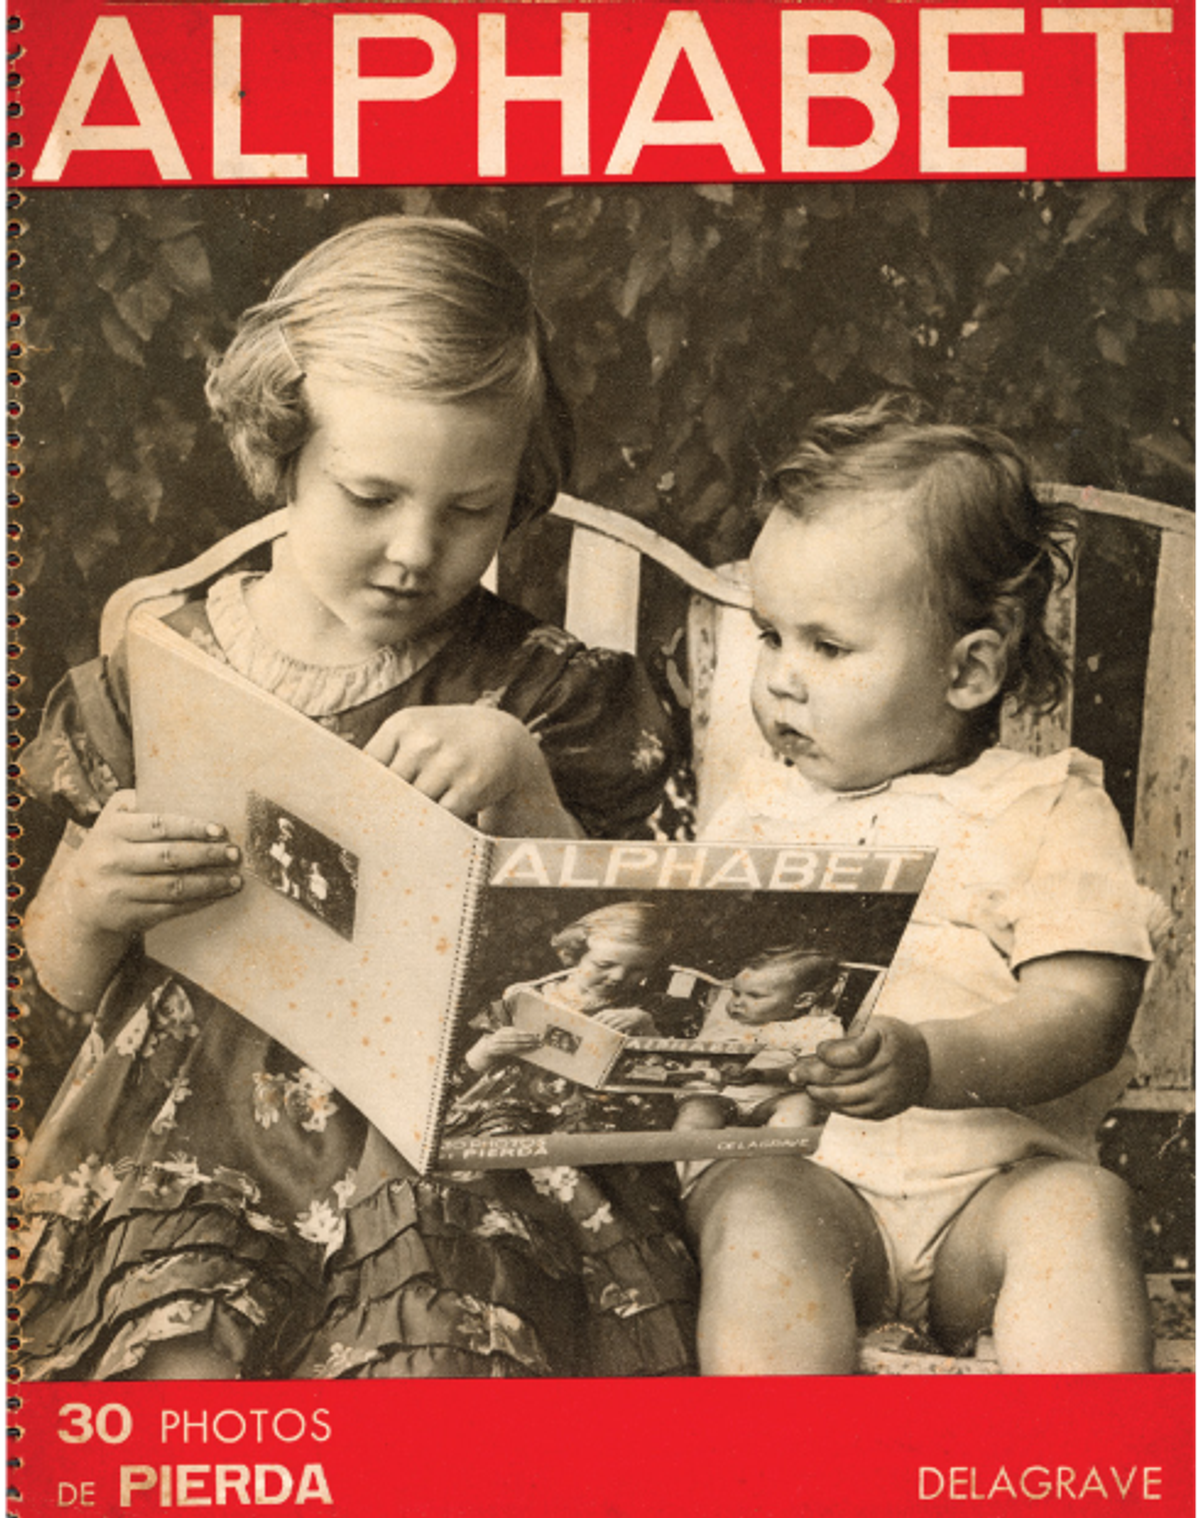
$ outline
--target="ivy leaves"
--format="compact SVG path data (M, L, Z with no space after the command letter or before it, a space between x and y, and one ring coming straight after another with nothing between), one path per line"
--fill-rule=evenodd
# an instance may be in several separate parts
M1189 503L1192 489L1192 187L1183 181L1112 181L1051 184L1020 182L813 183L399 188L49 191L29 198L26 256L28 380L24 390L27 609L50 630L48 666L87 654L104 599L121 580L191 556L253 512L202 401L206 360L225 345L235 321L303 251L349 222L386 211L463 216L498 238L529 273L552 329L554 363L576 414L580 440L575 490L648 521L710 563L744 554L755 529L752 505L759 478L813 412L850 407L889 387L916 387L949 419L990 421L1010 432L1047 475Z

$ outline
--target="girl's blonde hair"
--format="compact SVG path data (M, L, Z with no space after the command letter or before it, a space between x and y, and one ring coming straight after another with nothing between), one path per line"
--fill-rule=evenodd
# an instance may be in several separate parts
M570 468L574 437L566 404L549 370L546 332L525 277L501 249L467 223L389 215L355 224L314 247L281 278L266 301L247 310L226 353L211 363L206 393L251 491L265 505L286 501L294 462L314 428L302 383L308 374L331 382L398 391L440 403L493 402L509 405L529 431L510 522L512 527L549 509Z
M1043 503L1035 493L1026 463L1008 437L987 427L938 424L923 419L924 406L913 396L889 394L854 412L815 419L797 446L768 477L759 502L766 511L778 507L800 518L835 509L839 495L882 491L907 494L929 563L928 594L932 610L943 618L956 637L984 627L995 629L1005 642L1005 672L999 694L979 716L986 741L991 741L1006 697L1015 711L1050 712L1064 700L1069 682L1065 658L1044 626L1048 601L1056 587L1067 584L1073 569L1068 543L1074 521L1068 508Z
M599 908L563 928L552 937L551 946L565 965L573 966L583 957L593 936L601 934L617 941L636 944L654 950L665 958L670 940L670 929L662 908L648 901L626 901Z

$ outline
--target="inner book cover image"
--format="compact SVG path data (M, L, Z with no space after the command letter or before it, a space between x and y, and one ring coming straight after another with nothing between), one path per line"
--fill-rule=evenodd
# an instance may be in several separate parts
M932 851L872 848L491 839L445 811L387 769L253 685L151 616L139 613L129 628L139 805L212 817L244 851L247 884L237 896L159 925L146 936L148 953L235 1007L329 1079L420 1169L676 1159L814 1147L816 1117L787 1073L804 1055L865 1025L930 867Z
M915 900L912 890L928 859L905 859L904 890L878 889L896 856L844 853L832 860L833 870L873 877L874 890L831 887L829 852L755 847L545 843L503 848L502 883L488 890L478 919L471 975L457 1035L441 1153L467 1164L504 1158L563 1163L610 1155L676 1157L813 1146L814 1116L786 1074L798 1058L865 1025ZM676 875L673 887L511 886L512 870L562 873L564 858L575 877ZM793 883L769 888L772 871Z

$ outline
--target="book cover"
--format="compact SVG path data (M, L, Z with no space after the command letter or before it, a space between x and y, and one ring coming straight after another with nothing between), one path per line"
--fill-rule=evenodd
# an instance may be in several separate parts
M842 1036L878 989L933 862L930 850L492 839L480 834L387 769L262 690L164 623L142 612L132 619L126 639L139 808L146 812L210 817L242 852L246 882L236 895L151 929L145 951L239 1011L332 1082L420 1170L484 1165L680 1158L732 1153L742 1115L756 1115L773 1149L783 1149L791 1127L769 1109L788 1096L787 1069L822 1039ZM762 1028L737 1023L724 1005L766 956L758 975L777 1003ZM710 1135L678 1133L689 1096L724 1101ZM621 915L639 911L636 967L589 962L610 942L614 961L622 957ZM553 947L582 922L585 957L564 971ZM517 1053L478 1055L498 1027L529 1034ZM525 970L547 963L551 973L536 985L523 984ZM689 982L709 991L698 1003L681 993ZM703 967L690 972L668 963L668 954ZM816 1135L806 1130L793 1144L812 1148Z
M22 0L9 19L10 715L15 745L30 736L62 672L94 656L103 606L128 580L184 562L247 523L253 509L201 401L207 359L227 344L235 321L300 254L343 225L388 211L462 216L500 238L531 275L582 439L574 488L717 566L747 553L755 479L809 415L913 384L948 412L997 423L1034 457L1041 477L1089 492L1131 492L1161 515L1089 517L1090 560L1105 565L1061 627L1077 654L1073 738L1098 755L1144 873L1177 915L1135 1034L1143 1075L1101 1131L1103 1159L1136 1189L1139 1241L1173 1375L1006 1377L914 1355L869 1378L458 1380L61 1381L10 1385L10 1502L19 1513L151 1513L192 1506L258 1512L552 1514L840 1514L1194 1512L1193 849L1189 534L1175 529L1193 501L1194 8L864 2L853 9L714 1L687 11L647 3L357 5L276 0ZM263 895L301 941L346 946L375 838L333 847L329 814L264 786L241 813ZM20 1083L10 1093L10 1164L34 1139L90 1027L14 988ZM711 651L701 619L685 660L684 618L656 572L639 606L615 573L605 616L634 623L664 691L685 694ZM560 522L506 548L500 586L554 621L565 616ZM23 914L54 851L63 820L29 802L10 816L10 905ZM557 972L543 923L520 967L501 964L459 1006L482 1037L494 1001ZM680 722L712 731L711 776L733 773L747 732L736 688ZM638 1087L676 1052L588 1019L590 1032ZM737 968L699 955L662 994L696 1013ZM410 1090L413 1152L435 1146L425 1077ZM114 1181L101 1152L72 1181L80 1209ZM419 1032L449 1081L457 1065L439 1012ZM1175 703L1175 722L1142 721L1154 695ZM575 1027L521 1000L535 1027ZM1066 738L1042 727L1024 740L1051 748ZM1155 588L1182 616L1163 627Z

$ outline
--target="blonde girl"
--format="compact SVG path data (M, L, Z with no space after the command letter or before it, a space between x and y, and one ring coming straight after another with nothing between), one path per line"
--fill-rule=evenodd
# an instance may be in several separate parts
M85 1046L32 1146L24 1176L23 1369L37 1378L506 1375L678 1371L689 1366L691 1294L677 1222L649 1180L624 1174L605 1198L611 1225L586 1237L561 1196L527 1173L454 1181L420 1178L327 1081L226 1006L145 957L140 936L150 925L241 889L239 852L205 817L148 815L137 808L122 650L70 673L50 699L41 734L23 758L28 790L68 815L67 835L27 919L29 953L38 980L29 995L92 1020ZM169 620L210 654L379 760L452 811L498 834L635 834L658 800L667 756L662 710L633 659L583 646L484 590L479 580L508 531L549 508L570 464L571 426L546 361L546 337L525 279L500 249L464 223L387 217L350 226L305 255L243 323L209 378L208 397L253 493L265 506L287 505L288 528L268 571L228 574ZM613 1312L631 1239L660 1291L642 1293L648 1333Z

